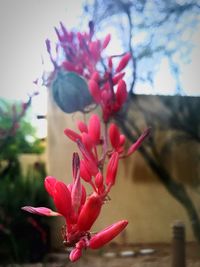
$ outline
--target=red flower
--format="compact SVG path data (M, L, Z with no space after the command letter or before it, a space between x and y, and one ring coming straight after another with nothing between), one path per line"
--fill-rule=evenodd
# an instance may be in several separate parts
M56 58L52 56L50 40L46 40L46 45L47 51L53 64L55 68L62 68L67 71L71 71L83 76L88 79L94 73L96 69L96 65L100 60L102 51L106 48L110 41L110 34L107 35L103 41L98 39L94 40L93 35L95 30L91 27L92 23L91 21L89 24L89 31L82 33L78 32L68 31L62 23L60 23L60 28L55 28L55 30L58 40L56 44Z
M74 152L73 159L73 183L67 185L53 177L49 176L45 178L45 187L50 196L52 197L58 212L56 212L44 207L38 207L24 206L22 209L31 213L48 216L62 216L65 218L66 224L65 230L63 235L64 243L67 246L73 247L69 257L71 261L76 261L81 257L83 249L88 247L93 249L98 248L106 244L122 231L126 226L128 222L126 221L121 221L92 236L90 230L100 213L103 204L110 189L110 183L107 188L103 186L104 190L99 190L103 185L103 175L99 173L97 175L93 186L94 192L86 198L86 192L84 187L81 183L80 174L80 162L78 154ZM116 170L116 163L113 164L113 159L111 158L108 171L107 180L111 180L111 184L114 178L115 180ZM99 127L93 126L97 130L94 135L96 141L98 141L99 135ZM92 121L95 117L91 121L91 125L93 125Z
M111 116L112 116L121 109L123 105L126 101L127 97L126 83L122 80L120 79L117 83L117 88L115 91L115 84L110 81L107 81L102 87L94 80L90 80L88 84L90 92L95 102L101 106L103 112L103 116L104 122L106 122L107 123Z
M136 142L132 144L129 148L127 152L124 152L124 146L126 139L124 135L120 133L120 131L116 125L117 124L111 123L109 129L109 135L111 144L114 150L115 151L116 151L120 154L120 158L126 157L131 155L132 154L140 147L143 142L150 134L150 128L147 128L142 134L136 141ZM113 151L110 152L113 153Z

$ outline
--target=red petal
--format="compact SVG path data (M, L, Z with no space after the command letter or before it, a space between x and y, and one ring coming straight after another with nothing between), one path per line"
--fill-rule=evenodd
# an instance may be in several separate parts
M72 130L67 128L67 129L64 130L64 134L73 141L76 142L78 141L76 140L81 140L81 136Z
M47 191L52 198L54 195L54 191L55 185L57 181L56 178L55 178L51 176L47 176L45 179L44 183L46 191Z
M118 83L118 85L116 93L116 100L119 106L121 107L123 105L127 98L128 92L127 94L126 83L122 80L121 79Z
M51 209L44 207L35 207L29 206L25 206L21 208L23 209L21 210L24 210L31 213L39 215L52 216L59 216L62 215L58 213L51 210Z
M113 185L115 182L118 166L119 156L118 152L114 152L111 157L108 163L106 177L106 185Z
M84 186L82 184L82 193L81 200L81 204L82 206L85 202L86 198L86 190ZM70 193L71 194L73 186L73 184L68 184L67 187Z
M86 124L84 122L80 121L77 122L78 129L79 129L81 133L86 132L84 133L88 133L88 129Z
M62 64L63 69L67 71L71 71L75 72L76 70L76 66L73 64L67 61L64 61Z
M88 170L92 175L96 175L98 171L98 168L96 160L94 158L92 153L86 149L82 142L77 142L77 144L84 158L85 163L84 161L86 167Z
M60 213L67 219L69 219L71 212L72 208L71 201L71 196L69 191L67 187L63 182L57 181L55 185L54 200L55 205L59 213Z
M119 81L120 80L124 77L125 73L124 71L123 73L119 73L115 75L112 79L113 85L116 85Z
M74 262L78 260L82 255L82 250L78 248L74 248L70 253L69 257L70 261Z
M87 182L91 181L92 176L91 175L88 169L87 168L84 160L81 160L80 167L80 174L81 178L85 180Z
M105 38L102 45L102 48L105 49L108 45L111 39L111 35L109 33Z
M95 177L95 185L98 187L96 188L101 188L103 184L103 176L101 172L98 172L96 176Z
M85 203L86 199L86 190L84 186L82 184L82 193L81 204L83 205Z
M120 135L120 146L123 146L126 140L126 139L125 135L121 134Z
M85 133L82 133L82 141L85 147L88 151L91 151L94 146L94 144L89 134Z
M145 139L149 136L150 132L150 128L148 128L148 130L147 128L134 144L132 144L130 148L129 148L126 156L128 156L135 152L141 145Z
M129 221L123 220L121 221L120 221L111 225L98 233L91 238L89 242L91 242L90 243L89 247L93 249L97 249L101 247L109 242L114 238L127 226L128 222Z
M103 202L101 198L95 193L94 193L90 196L89 196L82 208L78 219L77 226L80 232L81 231L86 231L90 230L90 229L96 220L100 213Z
M88 86L91 94L93 98L96 103L100 103L101 101L101 91L96 81L95 80L91 80L88 82Z
M116 72L120 72L121 71L125 68L129 61L131 57L131 54L130 53L126 53L122 58L119 63L116 69Z
M111 123L109 129L109 136L111 144L114 149L117 149L119 147L120 143L120 132L117 126L113 123Z
M92 80L94 80L97 84L99 82L100 78L100 76L98 72L96 71L92 74L91 79ZM99 88L98 87L98 89L99 89Z
M90 118L88 128L88 132L91 138L95 144L99 144L101 131L101 125L99 117L95 114L93 114Z
M101 44L99 40L95 41L94 41L89 44L89 50L91 54L94 59L95 60L97 61L99 59L100 55L100 50Z

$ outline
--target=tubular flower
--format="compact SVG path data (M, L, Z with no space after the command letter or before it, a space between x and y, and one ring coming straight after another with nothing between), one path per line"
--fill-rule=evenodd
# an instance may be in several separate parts
M111 62L113 61L109 61L108 66L108 70L107 70L102 78L98 74L98 78L97 80L97 75L93 75L90 79L88 83L89 89L92 96L95 102L101 106L103 114L103 119L106 124L112 116L121 109L124 104L126 101L128 95L125 81L122 79L125 73L120 72L126 65L131 57L130 54L127 54L126 59L122 58L120 62L122 62L121 65L119 62L119 65L115 71L113 71L112 63ZM120 68L118 67L121 66ZM123 62L123 66L122 65Z
M125 149L126 137L121 133L119 129L115 123L110 123L109 127L106 134L108 137L106 142L104 135L102 136L101 124L98 115L94 114L89 119L88 125L80 121L78 122L77 126L80 132L80 134L67 128L63 131L68 138L77 143L78 147L82 153L82 157L80 165L80 176L87 182L92 183L92 177L96 176L104 163L106 157L114 159L108 163L108 170L112 161L117 167L118 163L118 159L124 158L129 156L133 154L142 144L150 134L150 128L147 128L136 141L129 147L127 151ZM103 150L99 152L98 146L102 146ZM113 182L115 179L113 177Z
M63 233L63 243L68 247L73 247L68 258L72 261L77 261L82 255L82 250L87 248L96 249L106 244L118 235L126 226L128 222L124 220L116 223L108 227L94 235L89 231L98 217L106 197L110 189L110 183L108 186L104 185L103 176L100 171L96 176L95 183L92 184L94 192L86 198L85 187L82 185L80 175L80 162L78 154L74 152L73 157L73 182L67 185L64 183L51 176L46 177L44 184L46 190L52 198L58 212L56 212L44 207L38 207L24 206L22 209L28 212L40 215L51 216L63 216L66 222ZM116 173L116 164L110 164L109 170L109 174L107 174L106 180L112 180ZM100 136L96 131L95 136Z
M63 242L65 246L72 248L69 257L72 262L77 261L82 255L83 249L89 248L96 249L101 247L109 242L114 238L127 226L128 222L124 220L119 221L107 227L94 235L90 231L93 225L99 216L104 202L108 199L108 194L116 181L119 159L129 156L137 150L145 139L149 136L150 130L148 129L139 137L137 141L133 144L125 152L125 146L126 138L113 122L107 128L110 118L122 108L126 101L128 96L126 83L123 79L125 74L124 70L132 56L128 53L124 54L119 61L116 68L113 63L114 56L107 57L107 63L104 62L104 71L100 73L96 68L97 64L102 60L102 52L108 45L111 38L110 33L105 37L103 41L94 38L94 26L92 22L89 23L89 31L84 33L67 31L64 25L60 23L60 29L55 28L58 41L56 45L56 56L53 56L50 40L46 40L46 48L55 69L48 78L46 84L52 81L59 70L70 72L74 72L82 76L87 80L90 93L94 101L102 108L102 117L104 124L104 129L101 129L101 122L97 114L93 114L90 118L88 124L81 121L77 121L77 132L67 128L63 132L70 140L76 143L81 154L81 159L77 153L73 154L72 166L73 182L67 185L63 182L51 176L46 177L44 184L46 190L53 199L57 212L45 207L37 207L25 206L22 209L28 212L40 215L51 216L62 216L65 220L65 224L63 228ZM87 196L85 188L82 183L83 180L91 186L92 190L91 194Z
M111 39L111 35L109 33L103 40L95 39L94 36L94 27L93 22L89 22L89 32L78 32L68 31L62 23L60 23L60 27L55 29L58 40L56 44L56 56L53 56L51 44L50 40L46 40L46 48L51 61L54 66L54 70L45 83L50 84L57 72L57 70L61 69L68 72L73 72L84 77L87 81L89 90L94 102L101 106L103 113L103 118L104 122L108 122L111 117L122 108L127 98L127 91L126 84L123 78L125 74L124 70L132 56L130 53L125 53L120 59L116 67L113 65L113 58L118 56L116 55L106 58L102 56L104 50L108 45ZM97 69L97 64L103 62L104 70L100 75Z
M109 129L109 136L111 145L113 149L114 150L110 152L113 153L113 151L117 151L120 155L120 158L123 158L129 156L135 152L142 144L145 139L150 135L150 128L147 128L136 141L135 143L134 143L129 147L127 152L124 151L124 146L126 139L124 135L120 133L120 131L115 123L111 123Z
M89 31L84 33L78 32L68 31L65 27L61 21L59 29L55 28L56 35L58 40L56 44L56 59L53 55L51 51L52 50L50 41L46 39L46 45L47 51L53 64L55 68L62 68L67 71L71 71L83 76L87 79L94 73L96 69L96 65L100 60L102 51L107 47L109 43L111 38L109 33L104 39L105 40L94 39L94 27L93 22L89 22Z

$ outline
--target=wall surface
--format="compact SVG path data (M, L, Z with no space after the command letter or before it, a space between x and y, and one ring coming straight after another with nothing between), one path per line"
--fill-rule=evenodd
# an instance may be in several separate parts
M137 151L135 154L126 160L121 161L116 183L110 194L111 201L107 201L104 206L102 212L93 229L99 230L116 221L122 219L128 219L129 224L126 230L121 236L116 239L119 242L145 243L152 242L170 242L171 238L171 226L176 220L180 220L184 222L186 226L186 237L188 241L194 240L189 220L184 208L168 193L145 163L143 159ZM62 180L68 184L71 180L71 165L72 153L77 150L76 145L63 134L64 128L70 128L76 130L76 121L79 119L83 120L88 119L80 113L69 115L63 113L49 100L48 119L48 174L54 176L58 179ZM63 222L53 218L52 229L52 236L53 240L52 244L56 247L62 245L59 237L60 229L58 229ZM192 196L197 204L200 199L198 194L192 192Z

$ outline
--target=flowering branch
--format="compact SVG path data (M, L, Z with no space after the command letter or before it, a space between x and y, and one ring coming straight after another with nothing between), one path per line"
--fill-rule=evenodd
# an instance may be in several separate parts
M60 47L64 50L65 58L60 66L51 54L50 43L47 41L47 49L54 65L55 69L61 67L68 71L73 71L87 78L89 91L93 98L94 102L101 106L103 124L97 114L92 114L87 125L82 121L77 121L77 132L68 128L64 130L64 134L72 141L76 143L80 153L80 157L77 152L73 154L72 164L73 176L72 183L67 185L54 177L48 176L45 180L45 186L46 190L53 199L57 212L44 207L34 207L26 206L22 208L23 210L40 215L51 216L63 216L65 220L65 224L63 232L63 241L66 247L73 247L69 256L71 261L76 261L82 256L82 250L87 248L96 249L101 247L109 242L119 234L128 224L128 220L121 220L109 226L96 234L92 234L91 229L100 214L104 202L109 198L108 195L110 191L115 184L119 162L120 159L127 157L134 153L150 133L149 128L139 137L137 141L126 150L125 147L126 138L120 131L115 123L108 124L112 116L121 109L127 98L127 90L125 81L122 79L125 73L123 71L132 56L128 53L124 54L115 68L113 64L112 56L107 59L107 63L103 73L96 70L96 65L101 59L101 53L106 47L110 40L110 35L107 35L103 42L99 40L93 40L94 28L91 22L89 33L76 33L68 32L61 22L61 33L56 28L56 32L59 40L58 50ZM88 197L83 181L91 186L92 192Z

